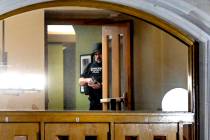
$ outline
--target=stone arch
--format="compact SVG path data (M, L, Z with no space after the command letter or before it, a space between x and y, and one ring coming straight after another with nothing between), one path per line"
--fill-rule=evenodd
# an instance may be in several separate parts
M209 56L210 52L208 48L210 47L210 33L206 30L210 28L203 24L199 24L206 18L197 10L193 11L198 13L200 16L196 17L198 21L194 20L188 20L187 17L188 15L190 18L190 11L186 11L180 8L172 2L150 2L136 0L132 1L126 0L114 0L92 1L81 1L77 0L67 1L66 2L62 1L53 1L45 0L45 2L36 1L30 1L26 2L26 1L21 2L12 8L9 8L10 5L7 5L7 8L3 9L1 7L0 11L2 14L0 18L1 19L20 13L40 8L54 6L62 6L64 3L68 5L76 5L93 7L92 3L99 8L110 9L130 14L139 17L143 12L147 15L144 20L146 20L151 23L161 28L164 28L169 33L176 36L178 38L188 44L192 44L195 39L199 42L199 51L201 55L199 55L199 82L200 102L199 107L201 108L199 117L201 121L200 131L201 135L200 139L208 139L209 135L210 135L208 127L209 111L209 101L208 103L209 98L210 84L210 80L208 70L210 69L209 62L210 64ZM171 6L172 3L173 9L168 9L164 6ZM192 6L188 8L196 9ZM18 3L17 1L13 1L13 3ZM114 6L111 5L115 2ZM195 22L199 21L199 23ZM210 17L207 18L210 19Z
M12 11L6 13L1 15L0 18L1 19L3 19L10 16L37 9L44 8L62 6L74 6L89 7L107 9L125 13L141 19L154 25L163 30L167 32L178 39L184 43L189 46L193 45L194 40L192 37L188 36L182 31L171 24L169 24L160 18L159 18L141 10L138 10L134 8L123 5L118 4L116 3L114 4L109 2L95 1L84 1L73 0L69 1L52 1L34 4L32 5L22 7Z

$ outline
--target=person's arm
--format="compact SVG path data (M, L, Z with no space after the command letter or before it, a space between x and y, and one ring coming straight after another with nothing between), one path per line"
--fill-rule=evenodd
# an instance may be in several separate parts
M102 84L98 82L97 83L91 82L87 84L89 85L88 86L92 87L94 89L98 89L102 88Z
M82 86L88 85L88 83L89 83L93 80L89 77L90 67L91 63L90 62L84 70L79 79L79 85Z
M85 86L86 85L93 88L94 89L98 89L102 87L100 83L96 81L94 81L92 77L90 79L88 72L89 74L91 62L85 69L83 73L82 73L80 78L79 79L79 83L81 86Z
M81 77L79 80L79 84L82 86L89 85L87 84L92 82L92 78L87 78Z
M93 88L94 89L98 89L102 87L102 85L98 82L95 83L92 78L85 78L81 77L79 80L79 84L82 86L88 85L88 86Z

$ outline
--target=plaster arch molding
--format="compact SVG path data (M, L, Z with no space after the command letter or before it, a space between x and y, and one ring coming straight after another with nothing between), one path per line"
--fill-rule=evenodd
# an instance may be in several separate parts
M175 1L171 0L131 0L133 1L125 0L94 0L92 1L97 1L114 3L127 6L144 11L162 19L171 24L184 31L190 35L194 38L202 42L207 42L207 40L210 40L210 15L209 15L200 9L192 5L187 2L185 2L186 0ZM12 1L0 1L0 15L4 14L23 7L35 4L53 1L55 0L25 0L17 1L19 0L14 0ZM199 3L199 0L194 0L194 3ZM206 0L201 0L201 2ZM82 0L85 1L87 0Z
M210 14L206 13L200 9L186 2L188 0L181 0L177 1L171 0L91 0L93 1L113 3L120 5L124 5L135 9L143 11L161 19L166 22L187 34L187 35L191 37L199 43L199 59L199 89L200 97L199 95L200 103L199 102L200 110L200 139L208 140L210 136L209 125L208 119L209 121L209 115L210 109L208 108L210 99L209 95L210 91L210 76L208 71L210 71L210 49L209 51L210 43ZM0 0L0 17L7 13L11 13L16 9L35 4L53 1L54 0ZM200 2L208 0L194 0L195 5ZM77 0L80 1L87 1L85 0Z

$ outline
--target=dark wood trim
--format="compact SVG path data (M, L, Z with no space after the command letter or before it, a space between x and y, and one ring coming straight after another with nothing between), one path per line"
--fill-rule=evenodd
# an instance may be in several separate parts
M47 24L45 18L46 20L46 16L44 14L44 61L45 75L46 79L45 88L45 108L47 111L48 107L49 100L48 95L48 81L47 83L48 75L48 37Z
M194 98L193 96L195 109L194 111L195 113L195 128L194 132L195 136L195 140L199 140L200 138L200 130L203 130L201 129L200 128L200 101L199 84L200 84L199 81L199 43L197 42L195 42L193 46L193 80L192 82L193 86L193 90Z
M153 113L129 112L114 112L92 111L94 112L86 111L72 111L74 112L69 111L63 112L65 111L1 111L0 114L0 122L6 123L17 122L23 122L21 123L28 122L77 122L76 118L79 118L79 122L104 122L125 123L155 123L153 122L160 123L176 123L180 122L185 123L193 123L194 121L194 113L168 113L170 112L162 113Z
M108 19L70 19L72 18L66 19L58 19L52 18L48 18L47 17L46 22L49 25L54 25L52 24L57 25L100 25L112 23L118 22L116 20Z
M192 134L193 133L195 137L194 138L195 140L199 140L200 134L199 132L200 128L200 107L199 103L200 105L199 84L199 46L198 42L194 42L194 44L188 47L188 81L189 99L189 111L195 113L195 123L192 125L194 126Z
M80 25L101 25L113 23L118 23L118 22L127 20L127 17L119 13L120 14L113 17L110 16L111 12L103 13L102 12L100 17L100 12L99 10L91 11L79 11L81 10L73 11L69 10L64 11L62 10L56 11L50 10L45 10L45 19L47 24L50 25L54 24L59 25L73 24ZM99 12L99 14L96 13Z

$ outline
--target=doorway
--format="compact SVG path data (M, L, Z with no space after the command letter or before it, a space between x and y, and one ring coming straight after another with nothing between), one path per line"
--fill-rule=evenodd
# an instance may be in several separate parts
M47 43L46 50L47 64L46 69L47 67L47 72L48 82L46 91L49 93L48 100L49 101L47 105L49 109L60 110L71 110L75 108L75 102L74 98L75 94L75 82L76 81L71 78L75 76L75 68L74 70L75 64L75 33L74 29L72 25L47 25Z
M118 88L122 91L118 97L122 97L124 103L128 103L128 97L129 99L130 109L152 111L163 111L161 105L164 95L170 90L174 88L183 88L188 90L188 82L190 82L188 78L188 70L191 69L187 46L160 29L141 20L127 15L107 10L90 8L83 9L73 8L67 10L56 8L56 10L51 9L45 10L45 19L47 24L69 24L74 25L75 30L78 30L84 38L82 40L77 46L78 52L76 55L76 78L74 79L77 83L79 76L80 67L78 64L81 55L91 54L91 44L102 40L102 25L111 26L120 22L128 21L132 21L134 26L131 32L133 38L129 41L133 45L129 51L127 55L123 54L123 58L127 58L124 56L131 56L126 60L120 59L117 64L111 65L111 61L119 59L118 56L110 57L107 67L112 68L107 71L112 71L117 69L119 63L126 62L127 67L122 65L120 66L129 68L124 72L122 68L118 68L117 72L111 73L109 72L110 80L106 77L103 85L109 86L104 89L104 93L106 89L111 90L111 87ZM80 87L76 84L75 97L76 110L87 110L88 103L86 97L79 92ZM89 39L89 37L95 35L94 31L90 29L94 27L99 29L97 34L98 40ZM119 77L123 77L128 80L126 86L121 85L124 81L119 79ZM113 98L110 92L110 96L105 97L104 102L109 102L109 98ZM125 89L121 89L119 88L126 88L131 94L126 95ZM88 44L86 43L91 40L94 42ZM119 34L119 38L123 38L122 34ZM111 79L118 74L120 74L120 76ZM110 84L105 84L106 80ZM82 38L78 36L77 38Z

